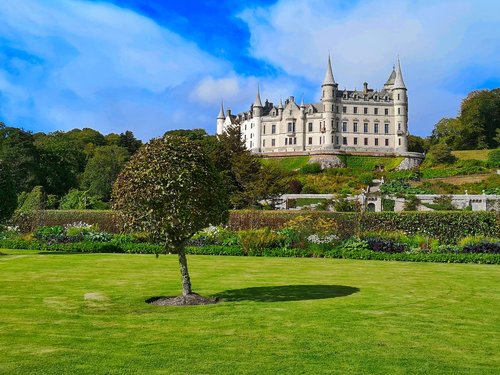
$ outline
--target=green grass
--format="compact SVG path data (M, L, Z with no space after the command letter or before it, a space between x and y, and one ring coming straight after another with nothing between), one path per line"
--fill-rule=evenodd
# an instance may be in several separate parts
M394 170L404 159L403 157L383 157L365 156L347 155L339 156L344 162L348 168L360 171L374 171L377 165L384 165L386 171Z
M215 374L337 373L342 374L446 374L455 373L478 374L499 373L500 321L500 273L497 266L309 259L188 256L194 290L205 296L223 295L227 299L218 305L185 307L161 307L144 304L147 298L160 295L176 295L179 291L179 273L175 256L126 255L107 254L37 255L22 254L0 256L1 283L0 288L0 373L11 374L126 374L130 373Z
M488 160L488 155L491 150L485 149L487 150L468 150L452 151L452 154L460 160L479 160L484 161Z
M307 164L310 158L309 156L295 156L293 157L269 158L263 158L259 160L265 165L270 165L276 167L281 170L288 172L296 171Z

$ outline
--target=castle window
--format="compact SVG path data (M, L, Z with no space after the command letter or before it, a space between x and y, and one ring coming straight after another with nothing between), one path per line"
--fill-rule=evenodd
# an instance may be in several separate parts
M331 141L333 144L334 142L334 137L332 134Z
M379 124L374 124L374 133L378 133L379 131Z
M312 114L313 112L312 108L309 109L309 114Z
M357 114L357 107L353 107L353 113L356 114Z
M311 132L313 131L313 123L308 123L308 131Z
M358 131L358 123L354 122L353 125L353 132L357 133Z
M276 126L277 125L273 124L271 129L271 133L274 134L276 133Z
M285 138L285 145L288 145L288 138Z
M398 107L398 115L402 114L401 113L400 109L402 108Z
M263 128L263 134L267 133L266 132L266 127L264 123Z
M333 113L334 111L334 105L332 105L332 109L331 109Z
M399 143L398 141L400 147L401 145L401 138L398 138Z
M384 124L384 131L387 135L389 132L389 124Z
M339 139L337 135L335 138L335 142L338 146L339 142Z
M345 106L343 106L343 113L346 113L347 111L347 107Z
M322 142L322 138L320 135L319 139L319 143L321 146Z
M358 138L356 137L352 140L354 141L354 145L357 145L358 143Z
M398 123L398 131L401 131L401 123Z
M293 111L291 110L290 110L289 113L291 116Z
M397 94L397 99L400 100L400 94Z
M272 139L271 142L271 146L275 146L275 139Z
M253 133L251 133L250 136L250 138L253 138Z
M245 124L245 128L244 128L246 132L247 128L247 124Z
M312 139L314 138L310 137L308 139L308 144L311 145L312 145Z
M338 131L340 130L339 121L336 121L336 126L335 130Z
M375 146L378 146L379 142L378 143L378 138L375 138Z
M368 108L366 107L364 107L364 114L368 114Z
M297 138L293 138L294 144L297 144Z
M333 131L334 127L334 120L331 120L331 128Z
M364 123L363 125L364 129L364 133L368 133L368 123Z
M385 114L386 116L389 115L389 111L387 107L385 110Z
M364 145L367 146L368 146L368 138L364 138Z
M389 139L385 139L385 146L389 146Z
M338 106L334 107L336 108L335 111L337 113L339 113L339 107Z
M342 131L345 132L347 131L347 122L343 122L342 125Z
M265 147L265 140L263 140L263 147Z
M292 132L293 130L293 125L290 121L288 124L288 132Z
M378 115L378 108L374 108L374 114L377 115Z
M250 148L254 147L253 146L253 144L251 140L250 142Z
M343 137L343 145L347 145L347 137Z

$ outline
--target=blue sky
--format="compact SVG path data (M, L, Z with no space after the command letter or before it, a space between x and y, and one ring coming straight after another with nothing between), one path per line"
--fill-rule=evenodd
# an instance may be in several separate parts
M260 82L262 97L275 102L292 95L298 98L304 95L306 102L317 102L329 50L332 56L334 76L340 88L359 89L366 80L372 88L381 89L399 53L410 100L410 133L427 136L441 117L456 116L463 97L473 89L500 87L500 2L493 0L419 1L415 0L383 1L310 0L184 1L115 0L109 1L77 0L23 0L0 2L0 14L3 24L0 30L0 121L36 132L91 127L105 133L131 131L144 140L161 135L168 129L201 127L213 134L221 99L235 112L248 110Z

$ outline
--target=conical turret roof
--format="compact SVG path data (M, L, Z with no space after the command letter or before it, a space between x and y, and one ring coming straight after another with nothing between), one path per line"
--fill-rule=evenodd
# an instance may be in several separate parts
M254 107L263 107L262 104L260 97L260 85L258 85L258 88L256 98L254 105Z
M223 102L222 100L221 105L221 106L217 119L225 119L224 111Z
M406 89L403 79L401 68L399 57L398 58L398 63L396 69L396 74L393 89Z
M385 86L391 86L395 83L396 73L395 68L394 65L391 73L388 79L384 85Z
M334 85L335 83L332 70L331 63L330 54L328 57L328 62L325 77L322 86L327 85Z

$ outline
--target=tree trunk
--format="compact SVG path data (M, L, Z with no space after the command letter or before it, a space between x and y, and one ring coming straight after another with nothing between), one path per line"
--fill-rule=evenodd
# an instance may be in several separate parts
M188 270L187 261L184 249L184 245L183 247L182 245L177 248L181 277L183 293L184 296L188 295L192 293L191 286L190 278Z

